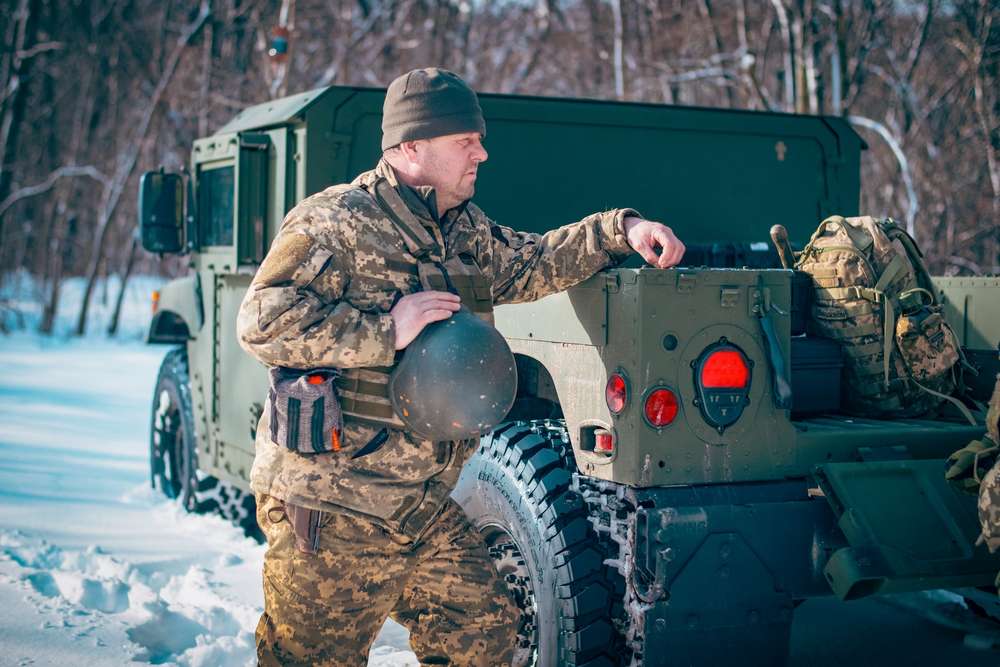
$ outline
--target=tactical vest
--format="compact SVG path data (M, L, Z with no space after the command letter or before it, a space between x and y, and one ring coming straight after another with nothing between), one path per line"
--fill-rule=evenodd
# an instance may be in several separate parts
M446 291L459 295L463 305L479 317L493 324L493 302L491 285L472 258L464 255L447 257L444 249L403 201L396 189L384 178L379 178L371 187L366 189L400 233L408 253L416 261L394 260L392 268L418 276L422 290ZM335 382L339 393L341 409L346 417L369 423L405 430L405 425L395 413L389 398L388 385L391 367L345 368Z

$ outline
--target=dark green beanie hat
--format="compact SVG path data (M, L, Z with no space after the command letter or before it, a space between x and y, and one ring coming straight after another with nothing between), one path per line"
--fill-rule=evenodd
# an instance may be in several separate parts
M404 142L466 132L476 132L485 136L485 123L476 94L462 79L452 72L436 68L413 70L397 78L389 85L384 102L382 125L382 151Z

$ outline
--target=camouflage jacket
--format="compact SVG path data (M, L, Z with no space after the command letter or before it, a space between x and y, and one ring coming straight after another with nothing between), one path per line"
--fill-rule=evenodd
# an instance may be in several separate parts
M389 180L408 207L444 249L447 257L470 256L491 286L495 305L530 301L566 289L632 254L624 235L623 218L636 212L627 208L595 214L542 235L517 232L494 222L470 202L448 211L437 221L432 213L434 191L400 185L391 167L383 161L348 185L337 185L307 198L290 211L243 299L236 326L242 347L266 365L301 369L387 367L395 363L395 329L389 311L400 295L420 290L417 277L393 267L413 264L400 233L368 191L379 177ZM313 509L362 515L412 538L418 537L443 506L476 442L430 442L391 428L386 442L372 452L367 446L381 429L356 420L345 420L339 452L298 454L270 440L269 408L266 404L257 431L251 481L253 490Z
M983 479L980 489L978 509L981 526L981 539L988 547L991 553L1000 551L1000 457ZM988 444L996 445L1000 444L1000 374L997 380L990 402L986 421ZM1000 587L1000 576L998 576L998 587Z

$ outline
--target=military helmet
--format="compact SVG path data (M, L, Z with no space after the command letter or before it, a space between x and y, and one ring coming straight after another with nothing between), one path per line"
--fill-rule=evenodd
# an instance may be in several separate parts
M448 319L427 325L407 347L401 360L391 374L389 384L390 398L397 415L417 436L436 441L457 440L475 437L494 428L510 410L516 394L517 375L514 357L505 339L495 328L463 307Z

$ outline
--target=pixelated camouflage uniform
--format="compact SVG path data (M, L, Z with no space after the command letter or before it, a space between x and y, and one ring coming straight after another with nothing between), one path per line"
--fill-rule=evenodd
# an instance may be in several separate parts
M980 486L978 507L981 526L981 541L987 545L992 554L1000 549L1000 458L984 478ZM1000 377L999 375L990 402L987 417L987 437L992 445L1000 444ZM1000 586L1000 576L998 576L998 586Z
M267 404L258 426L251 485L270 523L261 521L270 544L265 559L265 611L258 628L258 653L262 664L362 664L375 632L387 613L408 627L419 659L425 664L505 664L513 644L513 605L498 589L499 581L482 545L449 497L463 465L474 450L476 441L430 442L391 427L385 443L373 450L367 447L380 432L380 424L363 419L346 419L338 452L303 455L271 442ZM471 202L433 218L434 190L400 186L391 167L383 161L348 185L333 186L300 202L288 215L248 290L239 313L237 328L242 347L266 365L301 369L340 368L357 384L375 383L395 361L395 329L389 311L400 296L421 290L416 258L407 251L407 241L372 194L378 182L388 183L446 254L446 264L464 270L475 285L486 284L486 304L467 304L487 318L493 305L529 301L569 288L632 253L622 229L624 216L638 214L629 208L597 213L543 235L520 233L496 224ZM288 523L282 520L285 504L324 512L315 556L296 552ZM350 597L350 605L328 604L339 595ZM469 617L468 628L452 627L461 615ZM353 393L342 393L349 414ZM359 619L357 609L371 610Z

